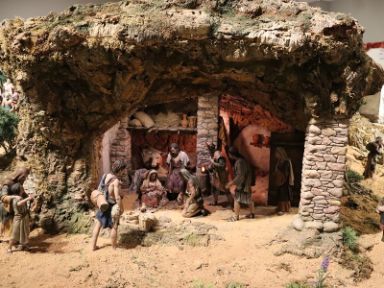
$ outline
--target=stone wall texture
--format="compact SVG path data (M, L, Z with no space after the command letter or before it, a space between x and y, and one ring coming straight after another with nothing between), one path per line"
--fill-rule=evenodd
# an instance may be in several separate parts
M120 121L120 123L115 140L112 143L110 153L110 164L117 160L123 160L128 165L126 170L126 174L121 179L128 179L128 171L131 167L130 168L131 162L131 135L127 129L128 125L128 118L126 117ZM127 183L123 183L123 188L127 188Z
M307 228L316 228L325 232L332 232L338 230L340 225L340 198L343 193L344 179L344 175L346 168L346 151L348 143L348 121L344 120L339 121L333 120L331 121L311 120L308 126L305 144L303 161L301 197L299 211L299 220L294 220L298 222L296 228L303 226ZM300 224L301 221L305 222Z
M218 104L218 95L203 95L198 98L197 126L197 167L199 168L206 164L210 162L210 155L206 145L207 141L209 143L217 144L218 128L219 109Z

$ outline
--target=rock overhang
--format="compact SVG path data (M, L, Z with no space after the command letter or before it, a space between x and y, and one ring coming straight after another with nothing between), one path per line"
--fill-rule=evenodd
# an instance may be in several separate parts
M362 46L363 28L352 18L343 14L327 13L306 4L290 1L256 0L250 1L127 1L102 5L74 6L63 12L38 18L7 20L2 23L0 35L2 68L12 77L16 77L24 87L30 87L39 79L44 79L50 91L39 91L44 94L59 94L68 83L82 83L81 87L66 87L74 95L69 105L81 107L77 102L92 101L97 102L92 113L102 115L102 110L110 101L124 103L113 109L116 115L147 98L152 100L173 94L177 97L215 91L232 91L263 105L273 113L294 123L298 113L303 115L297 122L302 123L303 117L322 116L332 117L338 114L351 114L359 104L361 97L377 89L384 81L382 71L366 56ZM329 99L332 92L339 98L335 101ZM345 111L335 110L338 105L345 106ZM278 103L289 103L280 108ZM93 125L86 123L87 128Z

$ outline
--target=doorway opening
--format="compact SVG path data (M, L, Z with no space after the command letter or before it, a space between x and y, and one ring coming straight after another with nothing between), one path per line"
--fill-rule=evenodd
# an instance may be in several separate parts
M182 102L176 101L145 106L140 108L129 117L123 119L104 134L101 148L99 174L107 173L112 162L119 159L124 160L128 165L127 177L123 187L128 191L132 190L132 182L137 180L136 176L141 171L156 169L162 185L166 188L169 174L168 167L166 163L170 145L175 142L187 154L190 161L188 169L199 176L200 186L207 202L212 202L210 178L208 173L204 173L209 164L206 160L198 162L199 155L206 152L207 146L197 144L203 140L209 143L214 143L226 159L226 168L229 175L229 179L233 179L233 168L228 156L228 148L233 145L252 166L256 175L256 181L252 187L252 197L257 206L276 205L276 188L274 184L273 174L276 161L274 154L276 147L283 147L292 161L295 181L293 189L293 206L298 206L300 195L301 172L304 147L304 132L297 130L274 115L262 106L233 95L224 94L217 98L217 109L214 113L214 117L209 118L213 127L210 132L212 136L206 136L202 130L207 128L200 125L197 116L203 114L199 109L199 98L192 98ZM144 173L135 188L135 193L143 181Z

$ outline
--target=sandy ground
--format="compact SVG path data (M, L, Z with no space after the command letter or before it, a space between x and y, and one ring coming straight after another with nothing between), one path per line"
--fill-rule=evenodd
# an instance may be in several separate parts
M384 261L383 257L384 253L384 242L380 241L381 237L381 233L374 235L362 235L360 241L373 243L374 245L372 250L368 252L368 257L372 260L373 264L374 270L370 278L363 282L358 285L359 288L375 288L384 287Z
M283 287L292 280L313 280L322 259L306 259L291 255L275 256L281 244L270 242L275 239L277 233L289 225L293 218L293 214L281 216L262 216L266 210L259 207L257 219L246 219L233 223L224 221L232 212L225 210L219 210L204 218L198 218L190 220L213 225L217 227L216 233L224 238L206 247L176 246L156 245L149 247L138 246L130 249L119 248L114 251L109 244L109 239L103 238L99 239L100 251L90 252L90 235L62 235L52 236L42 235L32 237L32 251L6 254L6 243L0 244L0 287L101 287L105 288L126 287L218 287L227 287L228 284L236 282L244 284L244 287ZM379 243L380 235L367 235L365 240L376 242L370 254L375 266L371 279L356 286L352 283L351 271L343 269L335 262L331 261L328 280L332 287L382 287L384 268L382 256L384 252L384 244ZM182 222L182 218L178 210L158 211L157 216L165 215L175 222ZM202 283L206 286L197 286Z
M7 243L0 243L0 287L14 288L31 287L94 287L111 288L134 287L144 288L148 287L175 288L220 288L236 282L244 284L243 287L266 288L285 287L290 281L301 280L313 281L323 259L308 259L291 255L275 256L282 244L274 242L276 235L290 225L294 215L270 216L272 209L258 207L256 219L246 219L233 223L224 221L232 214L227 210L216 210L209 217L192 219L193 222L201 222L218 227L215 233L224 239L213 242L207 247L197 247L177 245L154 245L150 247L137 246L129 249L125 248L112 249L108 238L101 238L99 242L100 250L94 252L90 251L90 235L59 235L53 236L32 234L32 252L24 252L6 253ZM380 241L381 234L362 235L360 242L372 243L372 250L367 253L375 266L371 278L360 283L353 283L352 271L345 269L331 259L327 281L329 287L342 287L373 288L384 287L384 243ZM377 195L384 195L384 170L380 164L375 179L363 181L363 185L372 189ZM154 213L157 217L168 216L176 223L183 221L179 210L168 210ZM350 156L348 166L355 171L363 173L363 165ZM126 207L131 210L132 206L130 202Z

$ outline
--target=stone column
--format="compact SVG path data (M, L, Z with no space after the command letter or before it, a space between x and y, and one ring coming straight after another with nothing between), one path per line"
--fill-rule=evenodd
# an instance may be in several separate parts
M126 173L123 174L123 179L128 179L128 169L130 169L131 159L131 136L128 130L127 130L129 118L125 118L120 121L120 124L117 132L116 137L111 146L110 157L110 164L117 160L121 160L125 161L128 165ZM128 183L123 181L123 188L127 188Z
M206 146L206 142L217 144L218 128L218 120L219 114L218 99L219 99L218 95L208 94L199 96L198 101L197 124L197 167L199 168L210 160L210 155L208 150Z
M299 217L294 220L293 226L300 231L303 228L316 228L321 231L328 232L337 231L340 227L340 198L343 194L344 176L346 169L346 151L348 143L348 120L311 120L307 129L304 151L301 191L301 196L299 210Z

